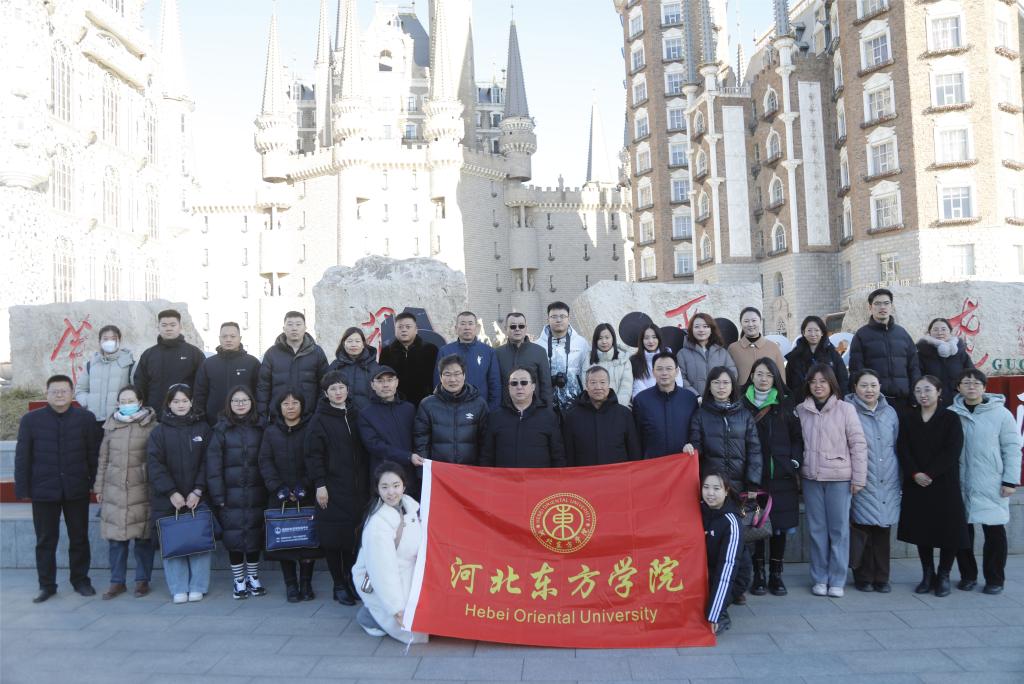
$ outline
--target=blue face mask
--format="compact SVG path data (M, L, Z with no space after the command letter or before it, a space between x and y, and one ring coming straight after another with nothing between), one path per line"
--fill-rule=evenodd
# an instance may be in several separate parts
M122 415L126 416L130 416L136 414L141 408L140 404L136 403L125 405L119 406L119 411Z

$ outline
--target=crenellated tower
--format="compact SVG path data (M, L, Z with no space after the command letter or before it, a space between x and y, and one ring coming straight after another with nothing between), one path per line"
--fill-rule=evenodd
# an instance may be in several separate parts
M514 20L510 23L506 78L506 96L505 115L501 122L502 134L500 148L508 160L508 177L513 180L528 181L532 178L531 157L538 147L534 131L535 124L529 113L523 71L516 27Z
M334 67L336 71L339 88L332 105L332 126L333 142L338 143L367 138L368 132L369 104L365 98L362 87L363 75L359 37L359 25L355 0L339 0L339 42L336 46Z
M288 179L289 153L296 137L296 129L294 113L289 110L289 99L280 57L276 12L272 15L268 42L261 112L255 121L256 131L254 142L257 151L262 157L262 178L269 182L282 182Z

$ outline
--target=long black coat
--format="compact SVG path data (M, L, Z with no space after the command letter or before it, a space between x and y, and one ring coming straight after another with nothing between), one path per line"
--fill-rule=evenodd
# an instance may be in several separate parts
M916 346L909 334L891 318L885 326L872 318L856 332L850 346L849 369L851 377L856 371L867 368L878 372L882 392L894 406L904 406L911 396L912 387L921 376ZM852 393L855 389L851 384L849 389Z
M150 435L147 446L147 469L152 492L151 515L154 521L161 517L174 514L175 510L169 499L176 492L186 498L195 488L204 492L203 499L207 499L206 462L206 452L210 439L211 428L195 413L180 417L167 412Z
M564 467L566 462L561 431L558 418L552 410L536 401L521 412L513 406L506 404L498 411L489 414L479 461L479 465L514 468L535 468Z
M168 388L172 385L181 383L193 386L196 374L206 357L198 347L186 342L184 336L180 335L175 340L168 340L158 337L157 344L144 351L135 367L133 382L139 390L143 404L155 409L159 414Z
M577 398L576 407L563 416L563 438L568 466L602 465L642 459L642 449L632 413L627 407L619 404L614 391L610 391L608 399L596 410L586 391Z
M24 415L20 421L15 456L15 496L39 502L82 499L89 497L97 472L99 449L103 433L92 412L71 405L64 413L55 412L49 405Z
M702 469L709 468L721 470L730 478L733 490L739 492L750 486L761 486L763 459L757 429L752 416L741 402L733 402L722 408L713 402L705 402L694 414L690 421L689 440L699 454Z
M758 419L761 410L744 397L744 404L754 417L763 458L762 473L763 482L772 498L771 522L774 529L783 530L797 527L799 520L798 472L803 462L803 438L799 419L794 407L786 399L783 404L775 403Z
M923 421L919 410L907 411L901 414L897 450L903 476L903 494L897 538L905 542L953 550L969 547L966 513L961 493L959 463L964 440L962 425L958 415L947 409L939 408L927 423ZM928 487L920 487L913 479L914 473L924 473L934 480Z
M849 374L845 363L833 344L827 338L823 338L813 353L805 339L801 336L796 342L791 350L785 355L786 363L785 372L786 384L791 391L794 405L801 403L806 397L804 386L808 370L814 364L823 363L831 367L837 378L840 388L846 388L849 384Z
M271 412L276 412L275 406L279 394L287 388L294 388L302 394L303 402L303 414L312 414L315 410L320 393L319 383L328 366L326 355L322 349L307 332L297 353L293 350L282 333L265 353L260 369L256 392L257 409L261 417L268 418Z
M369 483L368 461L356 428L357 414L354 408L337 409L325 401L318 407L307 428L305 442L306 469L316 488L327 487L328 504L326 509L316 508L319 539L323 549L354 550L356 531L369 500Z
M918 341L917 346L919 363L922 375L929 374L934 376L942 382L942 392L939 400L940 406L944 408L952 405L957 389L956 384L959 373L966 369L975 367L966 350L964 342L961 338L958 342L957 351L954 355L944 358L939 355L936 347L924 340Z
M310 507L315 505L315 489L307 473L304 451L304 441L311 416L303 416L295 426L287 426L280 417L275 418L264 430L259 453L259 466L268 494L267 508L280 509L282 502L276 494L283 486L292 491L301 487L307 494L298 500L299 506ZM299 560L319 557L323 554L317 549L293 549L266 553L267 560ZM289 510L297 504L287 499Z
M407 476L407 493L414 488L416 471L411 462L411 456L413 452L413 432L416 409L412 404L397 397L394 401L384 402L374 393L369 402L358 414L357 425L364 448L370 457L369 470L371 475L382 462L389 461L400 464L405 468Z
M414 424L414 445L416 453L423 457L452 463L474 465L478 462L486 429L488 414L488 404L475 387L467 382L458 395L453 395L439 385L433 395L424 399L418 408Z
M395 370L399 380L399 390L406 399L415 406L432 393L434 388L433 378L439 350L434 344L424 341L418 334L407 349L398 339L382 349L380 360L380 365L386 365Z
M348 390L349 401L358 409L364 408L368 403L370 398L374 393L370 385L373 376L380 367L376 360L376 348L367 345L355 360L348 356L340 346L337 352L337 357L328 367L326 372L340 371Z
M218 346L215 356L207 357L196 373L194 389L194 405L203 412L207 423L214 427L226 405L227 393L233 388L239 385L244 386L255 394L260 366L260 361L240 347L234 351L226 351Z
M214 428L207 452L207 476L210 498L223 531L223 546L229 551L249 553L262 550L264 546L264 511L267 500L267 491L260 471L259 454L263 430L252 420L242 423L235 423L222 418Z

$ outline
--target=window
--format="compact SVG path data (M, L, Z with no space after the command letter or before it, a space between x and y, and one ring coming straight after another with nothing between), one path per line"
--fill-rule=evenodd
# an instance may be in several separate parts
M110 227L116 228L120 226L120 186L119 177L117 171L110 167L106 167L104 176L103 183L102 213L104 224Z
M686 130L685 110L680 107L672 107L668 109L668 129L673 131L678 130Z
M956 187L949 187L943 188L941 193L942 203L942 220L952 220L964 218L969 218L972 216L971 193L971 188L968 186L960 186Z
M145 270L144 297L146 301L160 298L160 281L159 268L155 259L148 259Z
M1011 104L1017 103L1016 90L1014 83L1014 77L1002 73L999 77L999 98L1001 102L1005 102Z
M893 171L897 169L896 160L896 147L894 138L878 143L869 145L869 158L870 162L869 171L869 175L877 175Z
M645 148L637 151L637 156L636 161L638 173L643 173L651 169L651 157L650 150Z
M663 4L662 9L662 23L665 25L679 24L682 20L681 3L679 2L672 2Z
M962 46L960 16L947 16L936 18L931 20L931 30L932 50L936 51L951 50Z
M643 31L644 27L643 22L643 15L642 10L630 16L629 21L629 34L631 39Z
M649 134L649 123L646 113L638 114L635 120L635 139L641 139L647 137Z
M708 261L712 259L712 243L710 237L706 234L704 234L700 243L700 261Z
M638 207L646 207L653 204L653 196L652 189L649 183L638 187Z
M648 98L647 92L646 79L641 79L633 84L633 104L640 104Z
M148 236L156 239L159 235L159 200L157 190L152 184L146 187L146 223Z
M950 245L950 269L954 277L967 277L975 275L974 245L972 244Z
M772 131L767 138L766 149L767 154L766 159L774 159L781 156L780 141L780 137L778 133L774 131Z
M415 112L419 111L418 106L418 99L416 95L409 95L407 98L407 112Z
M844 86L841 57L838 51L833 62L833 73L834 87L837 89Z
M692 215L687 209L685 212L674 214L672 218L672 239L682 239L687 240L692 238Z
M952 163L968 160L970 155L968 129L963 128L940 130L938 134L937 159L938 163Z
M776 272L773 278L773 292L775 297L780 297L784 296L785 289L784 284L784 278L781 272Z
M75 258L70 241L64 237L59 237L53 255L53 285L55 302L70 302L73 298L73 285L75 265Z
M708 195L706 192L702 192L699 199L699 211L698 218L703 219L707 218L710 212L710 200Z
M773 89L769 88L764 99L764 107L765 115L770 115L778 110L778 101L777 94Z
M103 269L103 300L112 301L120 299L120 285L121 271L119 258L115 252L109 252L105 258Z
M680 94L683 92L684 74L683 72L666 73L666 93L672 95Z
M1012 48L1010 41L1010 32L1009 23L1005 20L998 17L995 21L995 34L994 38L996 47Z
M861 9L859 17L863 17L868 16L880 11L887 6L887 0L861 0Z
M883 194L872 197L874 229L881 229L898 226L900 222L899 197L897 192Z
M785 230L782 224L776 223L772 230L771 236L772 252L777 253L785 251L787 247Z
M839 176L841 188L850 188L850 178L848 158L845 154L840 157L840 171Z
M669 162L671 166L685 166L687 162L686 159L686 144L681 142L669 144L670 162Z
M683 178L671 180L671 201L674 203L679 203L687 201L690 189L689 179Z
M694 117L694 133L701 134L705 132L705 120L704 116L702 112L697 112Z
M784 201L783 185L781 179L775 178L770 182L769 193L769 204L774 205L780 204Z
M654 226L653 219L648 216L641 217L639 225L639 243L643 244L655 241L654 240Z
M842 220L842 240L848 240L853 238L852 211L850 206L846 204L843 209Z
M879 88L875 89L867 93L867 107L868 121L874 121L895 113L892 92L891 83Z
M66 149L62 146L57 148L52 161L51 198L53 207L64 212L71 212L73 207L73 174L71 162Z
M102 130L103 140L113 145L118 145L120 128L119 120L120 97L117 80L111 73L105 73L103 82L102 105Z
M688 247L681 246L674 249L674 276L690 275L693 273L693 267L692 250Z
M845 110L844 104L841 100L837 106L837 139L842 139L846 137L847 133Z
M59 41L54 44L53 51L51 55L51 110L56 117L67 122L71 122L71 106L72 100L71 85L72 69L70 51Z
M116 13L124 17L124 0L105 0L105 4L106 4Z
M863 68L866 69L886 63L890 58L888 31L862 41L862 60Z
M1014 159L1019 159L1018 138L1016 130L1006 129L1003 133L1003 151L1002 149L1003 158Z
M414 140L418 138L418 128L417 124L413 123L406 123L405 128L404 137L410 140Z
M893 283L898 281L899 277L899 263L898 254L889 252L891 253L881 253L879 256L879 280L883 283Z
M644 67L645 65L644 52L643 45L640 45L631 52L631 68L634 72Z
M683 46L681 37L664 38L664 60L676 60L682 58L682 54Z
M966 102L966 98L963 73L952 73L950 74L940 74L935 76L934 82L935 86L934 90L935 106L942 106L956 104L960 104Z
M496 128L499 127L503 117L501 113L497 112L491 112L490 117L490 123L492 128Z
M643 279L656 277L656 259L654 250L650 248L647 248L642 251L641 258L641 278Z
M707 165L707 156L704 150L699 150L697 154L695 164L696 168L695 176L701 176L706 174L708 170Z

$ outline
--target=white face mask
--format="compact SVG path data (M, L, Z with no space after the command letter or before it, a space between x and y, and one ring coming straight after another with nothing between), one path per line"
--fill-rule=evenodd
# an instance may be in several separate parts
M101 341L100 345L101 349L104 353L110 354L114 352L118 349L118 342L115 340L108 340L110 339Z

